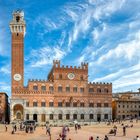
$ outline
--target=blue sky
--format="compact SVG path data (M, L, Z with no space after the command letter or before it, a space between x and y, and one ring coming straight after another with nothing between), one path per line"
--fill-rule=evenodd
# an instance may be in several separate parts
M0 0L0 91L4 91L11 95L10 90L11 79L10 75L11 63L11 35L9 27L9 23L12 18L12 14L13 10L20 9L24 10L26 23L25 50L24 58L25 64L25 87L27 84L28 79L47 79L47 75L51 68L53 59L57 59L61 60L61 64L68 65L80 65L80 63L84 61L89 63L89 81L104 82L113 82L113 92L126 91L131 90L136 91L140 86L140 0L33 0L35 1L27 0Z

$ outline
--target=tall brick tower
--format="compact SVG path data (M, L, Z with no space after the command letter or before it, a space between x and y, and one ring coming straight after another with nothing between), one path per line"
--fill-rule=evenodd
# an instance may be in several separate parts
M13 94L14 89L17 88L22 88L24 83L24 39L26 27L25 26L24 16L24 12L20 10L18 10L13 12L13 18L11 22L10 23L10 28L12 35L12 51L11 53L12 57L11 62L12 60L11 65L12 65L11 70L11 80L12 84L11 89Z

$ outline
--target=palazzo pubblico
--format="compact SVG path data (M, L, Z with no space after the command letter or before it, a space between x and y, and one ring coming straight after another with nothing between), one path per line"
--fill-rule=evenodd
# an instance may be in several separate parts
M13 12L13 18L10 23L10 27L12 40L12 52L11 67L12 65L11 72L11 91L12 93L10 109L11 115L11 121L36 120L39 124L44 123L48 121L52 123L67 122L73 122L75 119L79 122L87 122L100 121L105 120L112 119L112 106L111 108L112 100L112 83L92 83L88 81L88 63L81 63L81 65L76 67L68 66L61 65L59 60L54 60L50 71L47 79L43 80L28 80L28 83L26 87L24 85L24 39L26 28L24 17L24 12L18 10Z

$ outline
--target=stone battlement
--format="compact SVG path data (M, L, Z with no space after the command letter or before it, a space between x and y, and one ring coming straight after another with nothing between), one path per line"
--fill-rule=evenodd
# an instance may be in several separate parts
M48 82L48 80L40 79L29 79L28 82Z
M107 81L107 83L103 82L90 82L87 84L94 85L112 85L112 83L108 83Z
M62 65L61 67L60 62L60 60L53 60L53 64L54 68L59 68L66 69L77 70L75 69L87 70L88 68L88 63L83 62L82 61L81 66L76 67L78 66L71 66L65 65L67 66Z

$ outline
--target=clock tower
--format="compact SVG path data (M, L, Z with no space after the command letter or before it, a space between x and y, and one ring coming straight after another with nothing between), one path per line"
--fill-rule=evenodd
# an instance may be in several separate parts
M10 29L12 34L11 38L12 42L11 57L12 57L11 62L11 84L12 84L11 86L12 94L15 88L22 88L24 84L24 39L26 27L25 28L24 12L20 10L18 10L13 12L13 18L11 22L10 23Z

